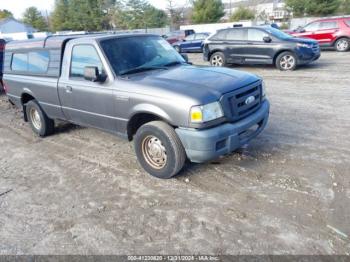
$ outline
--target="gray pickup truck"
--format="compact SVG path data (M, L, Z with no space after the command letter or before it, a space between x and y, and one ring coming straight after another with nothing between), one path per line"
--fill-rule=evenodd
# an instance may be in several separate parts
M136 155L141 165L149 174L161 178L170 178L182 169L187 158L192 162L201 163L232 152L258 135L265 128L269 114L269 103L265 96L263 79L251 74L224 68L194 66L187 62L186 57L179 54L160 36L145 34L97 34L91 35L50 36L44 39L9 42L6 46L4 61L4 83L9 100L24 111L24 120L29 122L34 132L43 137L54 133L55 120L61 120L88 127L92 127L123 136L130 141L134 140Z

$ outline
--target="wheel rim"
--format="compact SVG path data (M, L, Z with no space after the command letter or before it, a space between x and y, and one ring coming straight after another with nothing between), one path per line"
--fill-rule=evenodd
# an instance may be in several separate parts
M281 68L285 70L289 70L293 68L295 64L295 58L293 56L289 55L286 55L281 58L280 63Z
M214 66L222 66L223 64L223 58L221 56L217 55L216 55L212 57L211 64Z
M155 136L150 135L152 136L147 136L142 142L142 151L144 158L146 161L152 168L157 169L161 169L166 165L167 161L167 155L166 150L160 139Z
M337 44L337 50L342 51L344 51L348 49L349 43L347 40L343 39L342 39L338 41Z
M40 114L39 113L37 109L33 108L31 108L30 111L30 118L32 123L35 128L35 129L40 130L42 125L41 120Z

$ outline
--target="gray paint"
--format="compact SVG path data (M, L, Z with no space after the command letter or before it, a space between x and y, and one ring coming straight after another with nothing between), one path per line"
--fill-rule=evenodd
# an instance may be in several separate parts
M6 54L4 79L8 86L8 96L19 107L23 106L20 98L25 94L29 94L37 100L50 118L66 120L80 125L98 128L127 137L127 129L128 121L134 116L141 113L147 113L157 116L175 127L183 142L185 147L190 149L184 134L194 130L217 126L221 123L235 121L232 117L226 116L207 124L190 124L189 119L189 113L192 106L205 104L220 100L226 113L231 107L232 100L222 101L226 96L236 90L242 90L246 92L249 88L258 87L258 99L261 99L261 80L257 76L250 74L225 68L196 67L189 65L174 66L167 70L150 71L131 75L127 78L122 78L115 76L99 45L99 40L111 37L124 37L122 36L88 36L69 40L66 44L63 57L61 72L59 77L41 76L29 76L12 72L10 66L12 53L17 51L11 47ZM87 44L95 47L100 57L108 78L104 83L97 83L84 80L70 79L69 74L72 47L79 44ZM57 53L57 46L54 50L50 50L50 57L54 60L49 64L55 69L59 63ZM267 121L268 111L260 106L253 111L264 115ZM250 124L257 120L253 118ZM182 128L185 132L179 132Z

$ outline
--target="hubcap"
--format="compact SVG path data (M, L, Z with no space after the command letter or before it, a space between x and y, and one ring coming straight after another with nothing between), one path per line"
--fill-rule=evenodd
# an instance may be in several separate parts
M151 135L152 136L147 136L142 142L142 151L144 158L149 165L153 168L157 169L161 169L166 165L167 161L167 157L166 150L160 139L156 137Z
M39 113L35 108L31 108L30 111L30 118L32 123L35 128L35 129L40 130L42 125L41 122L40 114Z
M285 70L289 70L293 68L295 64L295 58L293 56L289 55L286 55L281 58L280 63L281 68L283 68Z
M337 43L337 50L342 51L344 51L348 49L349 43L347 40L343 39L341 41L340 39Z
M223 59L221 56L217 55L214 55L216 56L212 57L211 64L214 66L222 66L223 64Z

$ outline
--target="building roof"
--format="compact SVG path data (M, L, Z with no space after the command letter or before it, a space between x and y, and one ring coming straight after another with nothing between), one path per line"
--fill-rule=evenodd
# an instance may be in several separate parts
M12 17L6 17L8 18L0 19L0 29L1 27L1 26L7 23L7 22L14 21L18 23L22 24L26 27L31 31L38 31L35 28L28 24L22 22Z
M271 3L272 4L276 4L284 2L283 0L240 0L236 1L232 1L231 3L225 3L225 8L228 9L232 8L236 8L240 6L246 7L257 6L263 4L267 4Z

